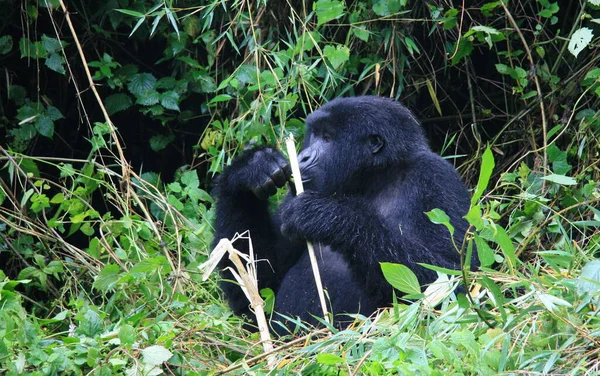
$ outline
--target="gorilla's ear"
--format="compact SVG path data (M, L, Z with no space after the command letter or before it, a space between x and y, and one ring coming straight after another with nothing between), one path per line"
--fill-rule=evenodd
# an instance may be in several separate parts
M384 139L379 135L374 134L376 135L370 135L369 138L369 144L372 154L375 154L379 152L384 146Z

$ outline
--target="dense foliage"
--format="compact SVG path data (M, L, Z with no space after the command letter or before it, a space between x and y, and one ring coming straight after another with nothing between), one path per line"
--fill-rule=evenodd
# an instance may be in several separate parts
M113 375L267 373L275 361L274 373L337 374L400 374L595 373L599 372L600 246L600 62L599 45L600 1L534 0L493 1L405 0L174 1L114 0L101 1L7 0L0 16L0 287L0 373L10 375L82 374ZM216 274L204 282L198 266L207 260L212 240L211 181L233 157L250 144L280 145L288 134L302 135L304 117L331 98L361 94L387 95L405 103L424 124L433 148L455 164L473 191L470 245L477 244L481 270L456 276L467 282L470 291L442 295L420 287L411 272L399 265L382 265L389 282L405 295L391 308L339 332L319 331L276 347L269 359L263 352L258 334L245 331L220 298ZM453 230L444 213L432 211L430 219Z

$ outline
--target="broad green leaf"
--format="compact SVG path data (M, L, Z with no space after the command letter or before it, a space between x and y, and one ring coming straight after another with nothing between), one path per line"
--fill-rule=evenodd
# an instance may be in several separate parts
M225 102L231 100L233 97L231 95L225 94L221 94L216 96L208 103L212 104L220 102Z
M348 47L342 45L338 45L334 47L328 44L323 50L324 55L331 64L333 68L337 70L341 66L348 61L350 52Z
M328 365L333 365L338 364L344 362L343 358L337 355L326 353L319 353L316 358L318 363Z
M504 321L506 318L506 312L504 308L504 296L501 290L490 278L486 276L482 276L480 282L486 289L487 287L488 292L491 296L494 304L498 309Z
M49 54L57 52L61 50L62 46L60 41L56 38L48 37L48 36L44 34L41 38L41 44L42 46Z
M164 107L168 109L176 111L180 111L179 106L179 94L174 91L168 91L160 95L160 104Z
M451 60L451 65L455 65L460 62L463 57L470 55L473 50L473 43L470 39L466 38L462 38L456 43L459 43L456 49L456 45L452 47L452 51L449 53L454 54Z
M89 337L94 337L104 332L105 328L104 324L102 320L98 314L93 309L89 309L80 321L77 331Z
M381 262L380 265L385 278L391 286L406 294L421 294L421 289L418 280L415 274L407 267L405 265L385 262Z
M63 56L58 54L59 53L51 53L45 61L45 65L52 70L63 75L67 73L64 67L64 60Z
M149 90L144 92L139 95L136 101L136 103L144 106L151 106L156 104L159 103L160 95L157 91L153 90Z
M182 174L181 179L180 179L183 184L188 187L191 187L198 188L200 183L199 180L198 175L196 170L189 170Z
M435 224L442 224L447 227L447 228L452 236L453 235L455 230L454 228L450 223L450 219L446 213L443 210L436 208L428 212L425 213L429 218L430 221Z
M141 352L143 359L143 363L147 365L157 366L169 360L173 355L169 350L162 346L158 345L153 345L141 350Z
M56 107L52 106L48 106L46 110L46 114L50 119L54 121L64 118L64 117L62 114Z
M568 45L568 49L576 58L589 44L593 38L593 30L587 27L583 27L574 32Z
M549 294L539 294L539 299L544 306L550 311L555 312L558 308L559 307L572 307L572 305L568 302L562 299Z
M560 185L567 186L576 185L577 183L576 179L572 177L561 175L553 174L552 174L542 177L543 180L549 181Z
M136 331L134 327L130 325L126 324L119 329L119 339L121 343L121 345L131 345L135 342L136 338Z
M266 314L268 314L272 313L274 309L275 299L275 294L272 289L268 288L265 288L260 290L260 296L263 298L264 302L264 310Z
M356 37L364 41L364 42L368 42L370 34L363 26L353 26L352 29L353 32Z
M497 71L501 74L509 74L509 72L513 69L504 64L496 64L495 66Z
M172 142L174 141L175 137L172 133L168 135L155 135L150 138L149 142L152 150L156 152L163 150Z
M131 93L132 93L138 97L151 90L154 90L157 82L156 78L150 73L140 73L133 75L129 82L128 87Z
M494 252L484 239L477 234L475 234L474 237L475 243L477 247L477 252L481 265L485 267L490 266L494 263L495 259L494 258Z
M402 7L407 4L407 0L373 0L373 12L379 16L387 16L399 12Z
M317 16L317 23L319 26L330 21L340 17L344 14L345 3L341 1L331 0L319 0L313 3L313 7L316 12Z
M0 37L0 55L4 55L9 53L12 49L13 45L13 40L11 36L10 35L7 35Z
M130 96L124 93L118 93L108 96L105 101L105 106L110 116L116 113L127 109L132 106L133 102Z
M510 238L503 227L497 225L495 228L494 240L499 244L505 256L509 261L509 266L512 271L516 265L515 249L511 239Z
M92 287L103 292L107 292L113 289L120 277L121 268L115 264L107 264L100 272L96 277Z
M446 274L439 274L437 279L426 288L424 292L424 296L423 303L428 306L433 307L437 306L443 299L449 295L452 290L453 285Z
M488 145L482 156L482 160L479 177L476 189L472 197L471 202L471 206L475 205L480 198L487 187L493 170L495 166L494 158L489 145Z
M54 133L54 124L50 117L49 117L45 115L41 115L43 116L39 116L36 120L35 126L40 135L50 138L52 138L52 137Z
M581 271L581 275L577 280L577 290L579 294L590 293L595 294L600 292L600 260L592 260L585 265Z

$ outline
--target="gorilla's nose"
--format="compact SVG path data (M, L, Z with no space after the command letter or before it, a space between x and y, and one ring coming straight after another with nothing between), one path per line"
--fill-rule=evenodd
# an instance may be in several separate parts
M316 154L314 151L309 148L304 150L300 153L298 157L299 165L300 170L302 171L314 164L316 158Z

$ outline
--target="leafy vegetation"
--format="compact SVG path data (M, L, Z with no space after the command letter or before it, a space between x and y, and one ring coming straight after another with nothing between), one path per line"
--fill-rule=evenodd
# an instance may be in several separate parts
M0 373L10 375L91 374L95 375L218 374L318 374L322 375L555 373L592 374L599 372L600 248L600 125L599 2L553 2L549 0L482 1L464 2L391 0L241 1L109 1L11 0L0 18L0 63L3 73L0 95ZM382 264L385 275L399 292L396 305L371 318L357 317L356 323L345 331L318 329L285 343L276 342L273 354L263 354L258 333L248 333L219 296L216 274L204 282L199 267L207 259L212 241L210 180L248 144L281 144L286 134L303 135L303 117L333 97L366 94L386 95L403 101L423 122L434 147L455 164L473 190L472 208L467 216L473 230L463 254L466 261L476 244L481 270L454 272L430 266L441 273L439 283L421 288L410 270L398 265ZM443 212L428 212L432 221L453 230Z

